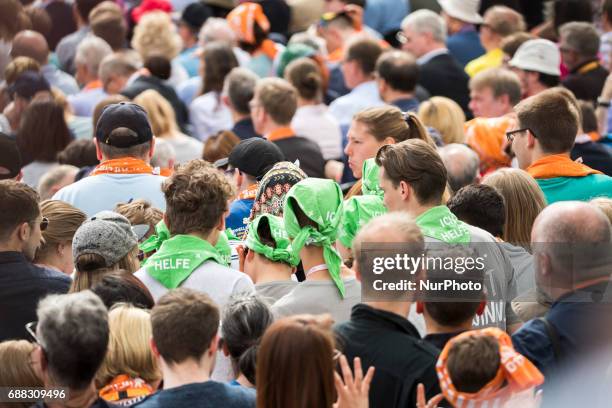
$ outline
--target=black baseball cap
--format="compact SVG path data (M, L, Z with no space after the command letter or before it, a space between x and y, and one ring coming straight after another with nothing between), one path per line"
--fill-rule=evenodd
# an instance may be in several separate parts
M35 96L39 92L52 90L48 82L42 74L32 71L25 71L17 77L14 83L9 86L8 89L9 94L13 99L16 95L23 98L30 99Z
M190 4L183 10L180 21L184 23L190 27L194 31L198 31L209 17L213 14L209 7L202 3L198 2L195 2Z
M242 172L254 177L259 180L278 162L284 161L284 156L281 150L273 143L261 138L255 137L242 141L233 148L228 158L228 162L232 167L237 168Z
M15 138L9 136L1 132L0 133L0 180L8 179L12 179L18 176L22 167L22 162L21 157Z
M98 141L102 143L121 148L127 148L144 143L152 140L153 136L152 130L148 120L148 116L143 108L136 104L128 102L120 102L120 103L108 105L102 112L96 126L95 135Z

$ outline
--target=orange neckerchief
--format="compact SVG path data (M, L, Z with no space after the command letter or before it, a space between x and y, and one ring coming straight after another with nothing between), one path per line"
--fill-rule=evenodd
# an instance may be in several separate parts
M506 167L510 166L511 160L504 150L506 143L506 131L514 125L515 119L511 116L508 115L497 118L476 118L464 124L464 129L466 136L466 143L478 153L481 162L480 169L483 174L501 167Z
M258 183L254 184L250 185L247 189L241 192L238 197L238 200L249 199L255 200L258 188Z
M258 48L258 53L261 53L267 56L269 59L274 60L275 58L278 53L278 49L276 45L272 40L267 39L262 42L262 43L259 49Z
M90 82L84 86L83 90L91 90L98 89L103 87L103 84L101 80L95 80Z
M133 379L127 375L123 374L116 377L106 386L99 391L99 396L107 401L117 401L148 396L154 392L153 388L143 380L139 378Z
M601 135L596 131L591 131L593 132L588 132L586 135L594 142L596 142L601 139Z
M571 160L568 156L561 154L546 156L532 163L526 170L534 179L546 179L560 177L583 177L592 174L602 174L602 173L583 164Z
M591 62L586 64L579 68L576 72L580 74L584 74L589 72L593 70L598 68L600 64L599 63L598 61L593 61Z
M540 385L544 382L544 377L536 367L525 357L514 350L510 336L499 328L488 328L484 329L465 332L453 338L446 344L439 357L436 368L442 393L447 400L456 408L478 408L484 406L501 406L515 394ZM453 384L448 370L447 363L449 352L453 345L459 341L472 337L478 337L485 336L493 337L499 343L500 359L500 366L495 377L478 392L470 393L458 391Z
M327 61L331 63L336 63L342 61L342 60L344 56L343 48L341 47L327 55Z
M289 127L283 127L275 130L269 133L266 137L267 140L271 142L278 140L294 137L295 135L294 131Z
M142 160L130 157L121 158L108 160L101 163L92 171L90 175L109 174L159 174L159 168L154 168Z

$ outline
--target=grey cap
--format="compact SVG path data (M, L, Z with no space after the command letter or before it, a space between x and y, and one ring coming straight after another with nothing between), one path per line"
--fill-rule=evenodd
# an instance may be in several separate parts
M116 264L132 250L138 243L138 239L136 235L132 230L129 220L125 217L117 213L110 211L103 211L96 214L79 227L74 236L72 246L73 259L76 260L80 255L87 254L95 254L100 256L104 259L106 267L110 267Z

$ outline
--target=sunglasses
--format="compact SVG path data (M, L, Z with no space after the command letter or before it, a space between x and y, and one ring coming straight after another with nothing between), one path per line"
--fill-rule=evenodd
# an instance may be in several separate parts
M45 217L42 217L42 218L39 225L41 231L45 231L48 227L49 223L49 219ZM32 222L28 224L33 227L34 222Z
M25 329L28 333L34 342L39 343L39 341L36 335L37 321L33 321L33 322L28 323L25 325Z
M529 128L520 128L522 129L511 130L513 131L506 132L506 137L508 141L508 142L512 143L515 138L517 134L523 133L527 131L529 131L533 136L537 138L537 137L533 131Z
M326 26L333 21L340 18L344 18L350 22L352 25L353 21L353 20L351 16L346 12L342 11L337 13L335 12L327 12L321 15L319 22L319 26L325 27Z

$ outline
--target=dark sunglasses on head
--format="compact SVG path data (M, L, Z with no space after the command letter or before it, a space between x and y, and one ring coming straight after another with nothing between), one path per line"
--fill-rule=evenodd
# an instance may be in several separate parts
M337 13L335 12L327 12L321 15L319 22L319 25L324 27L326 26L331 22L336 20L340 18L344 18L350 22L352 25L353 21L353 20L351 16L346 12L342 11Z
M49 224L49 219L45 217L43 217L40 223L40 229L41 231L45 231L47 228Z

